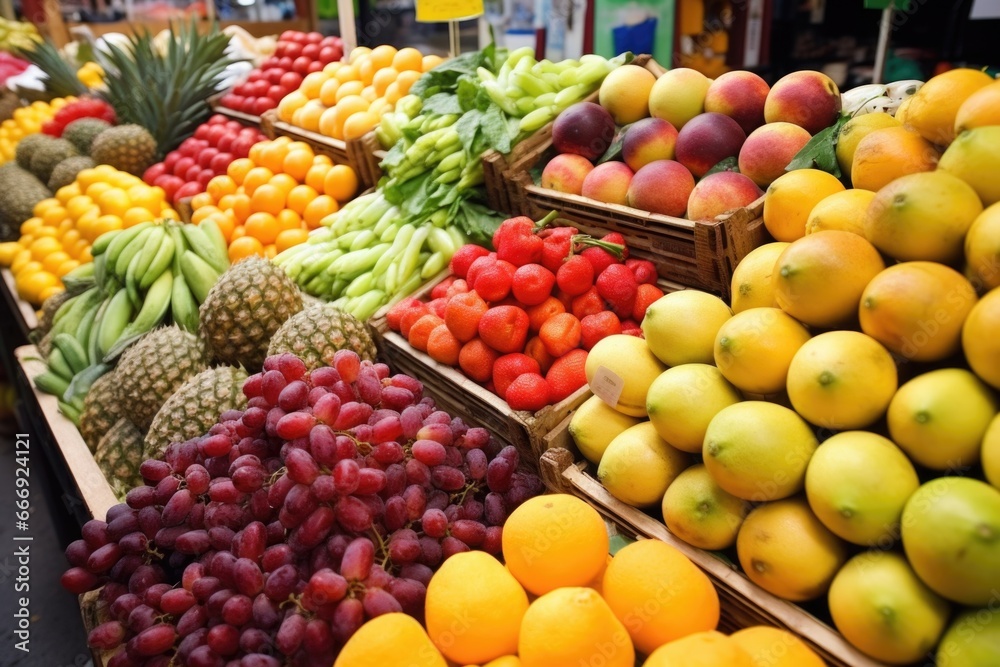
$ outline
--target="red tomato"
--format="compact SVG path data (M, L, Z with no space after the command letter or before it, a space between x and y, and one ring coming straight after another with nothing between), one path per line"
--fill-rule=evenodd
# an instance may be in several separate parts
M194 163L181 176L185 182L189 182L196 181L203 168L196 163Z
M164 174L157 179L153 184L164 190L164 191L168 200L174 201L174 196L180 187L181 188L185 184L183 180L177 176L168 174Z
M313 61L303 56L300 56L293 61L293 70L304 76L310 72L309 67Z
M172 173L173 168L177 161L183 157L178 151L175 150L168 153L165 157L163 163L165 167L166 172Z
M279 85L271 85L267 93L267 97L277 103L284 97L286 93L285 88Z
M208 182L218 173L226 173L224 172L217 172L210 168L206 168L199 173L196 180L200 187L199 191L203 191L207 186Z
M250 148L258 141L253 135L246 135L242 134L232 141L230 150L234 157L235 158L244 158L248 157Z
M190 181L178 187L170 198L175 203L184 198L193 196L203 191L203 186L196 181Z
M277 105L277 101L269 97L263 97L257 98L253 113L258 116L271 109L275 108Z
M303 47L301 55L308 58L315 61L318 57L320 51L320 47L318 43L309 43Z
M200 152L197 157L197 164L204 169L209 167L213 158L218 154L218 150L213 147L209 147Z
M165 174L168 170L168 168L163 161L153 165L144 172L142 179L145 183L152 186L157 178Z
M279 83L284 89L290 91L298 89L302 82L303 76L297 72L291 71L292 72L287 72L280 78Z
M185 156L176 161L173 167L172 174L179 177L183 177L189 169L196 165L196 161L194 157Z
M229 164L235 159L232 153L219 151L213 158L209 166L209 169L216 174L225 174Z

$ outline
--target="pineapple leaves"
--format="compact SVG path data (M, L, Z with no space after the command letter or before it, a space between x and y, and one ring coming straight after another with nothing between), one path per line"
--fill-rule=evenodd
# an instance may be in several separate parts
M35 65L44 72L46 76L42 79L46 91L54 97L80 96L88 92L88 88L79 80L75 70L61 55L52 42L47 40L36 43L27 48L17 48L11 49L15 55Z

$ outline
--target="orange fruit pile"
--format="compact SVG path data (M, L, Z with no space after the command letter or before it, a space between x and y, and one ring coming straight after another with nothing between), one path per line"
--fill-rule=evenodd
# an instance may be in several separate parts
M206 192L192 197L192 222L197 224L210 218L218 223L229 244L229 258L233 262L253 254L270 258L282 251L305 241L309 230L319 227L323 219L339 210L340 206L353 198L358 190L358 177L350 166L333 164L329 157L315 154L310 146L303 142L293 142L289 137L280 137L274 140L257 143L250 150L249 157L234 160L229 166L226 174L217 176L209 181Z

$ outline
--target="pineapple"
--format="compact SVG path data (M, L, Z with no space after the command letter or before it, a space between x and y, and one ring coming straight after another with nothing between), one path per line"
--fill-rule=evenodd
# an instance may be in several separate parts
M145 170L157 160L157 144L150 132L140 125L129 124L112 127L95 136L91 145L91 156L96 163L110 165L118 170L141 176Z
M97 164L89 157L81 155L67 158L61 162L53 169L47 185L50 191L55 192L65 186L72 184L75 180L80 171L92 168Z
M94 457L116 496L122 501L128 491L135 487L143 485L144 481L139 471L143 459L143 433L126 418L120 418L101 438L94 453Z
M117 375L114 371L103 375L94 382L87 394L81 412L79 423L79 429L84 440L91 452L95 452L101 439L124 415L122 403L118 400Z
M82 155L89 155L93 141L102 132L112 127L110 123L98 118L83 118L71 122L67 124L62 134L62 137L73 144Z
M268 349L267 356L290 352L303 360L309 369L325 366L332 366L335 352L341 349L352 349L363 359L374 360L377 351L367 327L351 315L330 304L321 304L306 308L288 319L277 331L272 338Z
M206 343L214 359L230 365L239 365L252 372L260 370L268 352L268 346L274 334L288 318L302 310L302 297L296 285L279 267L260 257L249 257L232 266L211 289L200 309L199 333Z
M64 290L51 296L43 302L36 330L39 336L43 336L48 333L51 328L54 317L59 308L62 304L74 296L66 290Z
M205 349L201 342L193 335L175 326L160 328L143 336L136 344L128 348L119 361L116 371L118 402L122 405L123 414L141 429L147 430L158 410L186 380L207 368Z
M247 375L245 371L227 366L208 369L189 379L167 400L157 413L145 437L143 453L145 459L162 459L165 449L173 442L182 442L205 434L224 412L231 409L243 409L247 400L241 389Z
M55 167L68 158L78 156L78 152L73 144L64 139L49 137L48 141L35 148L32 153L29 171L42 183L48 182Z

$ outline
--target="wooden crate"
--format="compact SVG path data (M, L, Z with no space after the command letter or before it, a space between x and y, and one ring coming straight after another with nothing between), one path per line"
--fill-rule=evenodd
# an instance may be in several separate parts
M252 127L262 127L261 116L250 114L232 109L219 105L213 107L213 112L220 114L232 120L236 120L244 125Z
M570 414L543 439L543 448L547 448L540 458L540 472L547 489L554 492L574 494L584 500L616 525L620 533L633 537L661 540L681 551L709 576L719 593L722 615L719 628L727 632L754 625L767 625L787 629L801 638L829 664L835 667L885 667L849 644L836 630L793 603L779 598L765 591L728 563L710 552L699 549L674 536L663 522L614 498L587 468L587 463L575 461L575 446L568 431Z
M16 312L20 317L21 321L17 323L20 327L26 336L32 330L36 328L38 324L37 313L33 306L20 298L19 298L13 273L7 267L0 269L0 276L2 276L4 288L7 292L10 299L16 307Z

